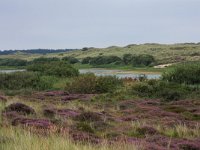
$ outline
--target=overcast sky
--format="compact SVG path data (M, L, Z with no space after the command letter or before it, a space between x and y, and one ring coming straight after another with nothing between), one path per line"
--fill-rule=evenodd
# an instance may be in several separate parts
M105 47L114 45L123 46L136 43L147 43L151 42L156 43L169 43L192 42L200 42L200 0L0 0L0 49L19 49L42 48L70 48L95 47Z

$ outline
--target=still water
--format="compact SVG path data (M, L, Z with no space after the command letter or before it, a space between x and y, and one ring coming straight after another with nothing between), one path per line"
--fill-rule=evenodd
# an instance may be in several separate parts
M97 76L115 76L121 78L137 78L141 76L142 75L147 75L145 76L149 79L158 79L162 76L160 74L156 73L142 73L130 71L119 70L103 69L97 69L91 68L93 69L80 69L79 72L83 74L86 73L93 73Z

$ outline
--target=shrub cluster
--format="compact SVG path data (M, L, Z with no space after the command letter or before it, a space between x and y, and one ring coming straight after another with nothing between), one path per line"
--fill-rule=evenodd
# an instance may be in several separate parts
M13 90L28 89L43 90L52 88L54 81L56 81L55 79L51 79L54 77L42 76L40 76L40 74L32 72L14 72L16 73L5 74L7 73L1 74L0 75L0 89L7 90Z
M98 77L93 74L84 74L75 78L72 82L67 84L65 89L71 93L87 93L87 94L102 93L112 92L115 90L123 84L122 80L121 80L116 77L112 76Z
M27 65L27 61L26 60L16 59L2 58L0 60L0 66L26 66Z
M80 61L78 59L74 57L69 57L67 56L62 58L63 61L67 61L68 63L73 64L78 63Z
M52 62L56 61L60 61L60 59L55 57L48 58L42 57L38 57L40 58L35 58L34 60L30 62L31 64L40 63L48 63L54 61Z
M189 62L191 63L187 63L179 64L173 67L169 70L165 72L162 76L163 80L166 80L170 82L173 82L181 84L192 84L192 85L196 84L200 84L200 62Z
M148 80L150 81L139 82L134 84L131 89L132 93L137 95L141 97L156 98L160 98L166 101L170 101L182 99L186 98L194 89L190 87L174 83L167 82L163 81L155 80Z
M71 65L66 62L60 61L54 61L56 62L42 63L35 63L31 65L30 64L27 68L28 71L39 72L45 75L55 76L62 77L69 77L78 76L79 73L77 69L73 68Z
M140 66L150 66L155 64L156 63L155 58L151 55L146 54L136 55L128 54L124 54L123 56L123 60L124 64L129 65L131 64L132 65L135 67Z
M94 58L90 57L87 57L82 60L82 64L90 64L94 66L97 65L116 64L115 65L123 64L127 65L140 66L150 66L154 64L155 64L156 61L155 60L153 56L144 54L140 55L124 54L123 58L121 59L120 57L116 56L102 56L92 57Z
M95 57L91 59L89 63L92 65L102 65L114 63L115 65L117 63L118 64L122 63L122 61L120 57L116 56L97 56L99 57Z

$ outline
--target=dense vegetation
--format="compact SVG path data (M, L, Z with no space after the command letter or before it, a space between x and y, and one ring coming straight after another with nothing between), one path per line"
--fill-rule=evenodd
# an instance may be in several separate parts
M51 89L54 82L56 81L55 78L47 76L41 76L40 74L31 72L15 72L17 73L5 74L0 74L0 89L3 90L12 90L29 89L40 90Z
M91 57L87 57L82 59L82 64L89 64L94 66L103 65L111 64L116 65L131 65L135 67L154 66L156 62L154 57L150 55L144 54L138 55L124 54L123 58L121 58L117 56L111 55L113 56L105 56Z
M63 57L62 60L65 61L69 62L70 64L74 64L79 62L79 60L77 58L73 57Z
M85 74L78 77L77 77L71 82L67 84L65 90L69 91L71 93L82 93L87 94L104 93L112 92L121 87L123 85L122 80L121 80L117 78L112 76L98 77L97 77L93 74Z
M26 66L28 62L26 60L16 59L12 59L7 58L3 59L0 59L0 66Z
M176 65L169 70L163 74L163 79L169 81L169 82L173 82L181 84L186 84L199 85L200 83L200 62L187 62L189 63L185 63Z
M44 63L45 62L41 63L35 63L31 65L30 64L27 68L28 71L39 72L45 75L50 75L60 77L70 77L77 76L79 74L78 70L74 68L69 64L67 62L59 61L50 61L52 62Z
M21 53L34 54L44 54L57 53L61 53L71 51L75 49L30 49L28 50L5 50L1 51L0 49L0 55L6 55L15 54L21 52Z

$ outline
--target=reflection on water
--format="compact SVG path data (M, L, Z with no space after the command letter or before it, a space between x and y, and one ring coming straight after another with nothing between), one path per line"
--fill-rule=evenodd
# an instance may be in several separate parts
M162 76L161 75L156 73L154 74L153 74L137 73L129 71L117 70L101 69L81 69L78 71L82 74L87 73L93 73L97 76L108 76L112 75L110 76L115 75L116 77L123 78L136 78L140 77L140 76L145 74L148 79L158 79Z
M25 71L25 69L21 69L19 70L0 70L0 73L7 73L20 72Z

